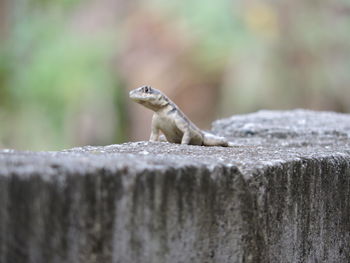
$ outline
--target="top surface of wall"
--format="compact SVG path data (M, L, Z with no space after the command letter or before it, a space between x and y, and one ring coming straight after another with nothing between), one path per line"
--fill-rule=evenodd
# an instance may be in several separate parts
M54 174L57 169L67 170L76 173L92 172L96 169L106 169L111 171L125 167L138 170L149 169L159 169L166 167L179 167L184 166L203 165L210 169L216 166L228 166L237 167L246 178L253 176L257 170L302 158L308 158L341 155L350 156L350 115L327 112L319 112L300 110L292 111L262 111L246 115L240 115L217 121L213 123L213 132L226 137L238 145L230 148L220 147L186 146L168 143L132 142L116 145L94 147L90 146L75 148L58 152L33 152L17 151L6 149L0 151L0 174L5 175L15 173L25 176L31 173L42 173L50 180L50 174Z
M213 127L213 132L225 136L237 144L237 147L209 147L180 145L167 143L135 142L100 147L86 146L58 152L33 152L17 151L6 149L0 151L0 174L18 173L24 174L45 170L45 174L49 175L58 167L80 173L95 169L118 169L122 167L128 167L132 169L158 169L165 166L175 167L193 165L204 165L212 168L216 165L237 166L244 175L251 176L255 170L283 162L300 158L307 158L337 155L350 155L350 115L327 112L317 112L300 110L292 111L262 111L252 114L235 116L214 122Z

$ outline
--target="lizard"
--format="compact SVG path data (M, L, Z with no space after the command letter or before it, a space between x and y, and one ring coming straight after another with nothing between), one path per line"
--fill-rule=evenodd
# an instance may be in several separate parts
M129 92L129 97L134 101L155 112L154 113L152 118L151 133L149 141L153 142L162 141L160 133L161 131L168 142L189 145L212 146L234 147L233 143L226 140L226 138L209 133L201 130L193 123L190 120L179 108L176 104L169 99L164 93L150 86L143 86Z

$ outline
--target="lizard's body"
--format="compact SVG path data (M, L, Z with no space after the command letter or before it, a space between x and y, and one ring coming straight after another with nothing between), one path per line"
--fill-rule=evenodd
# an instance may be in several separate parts
M152 125L150 141L160 141L160 130L169 142L194 145L213 146L233 146L232 142L228 142L225 138L208 133L201 130L187 118L185 114L178 108L176 104L169 99L166 95L159 91L148 86L143 86L130 92L130 98L155 112L152 119Z

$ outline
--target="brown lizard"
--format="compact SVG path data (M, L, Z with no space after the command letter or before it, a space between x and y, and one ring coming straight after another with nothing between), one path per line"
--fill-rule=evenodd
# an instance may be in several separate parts
M152 122L150 141L161 141L160 131L162 132L166 138L168 142L194 145L211 146L234 146L233 143L228 141L224 138L201 130L187 118L185 114L179 109L175 103L170 100L167 96L160 91L149 86L144 86L133 90L129 94L130 98L136 102L154 111Z

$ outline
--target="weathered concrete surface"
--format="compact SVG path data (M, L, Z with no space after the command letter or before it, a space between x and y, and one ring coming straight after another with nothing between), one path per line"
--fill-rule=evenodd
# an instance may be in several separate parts
M233 148L186 146L164 143L137 142L103 147L86 147L58 152L18 152L10 150L0 150L0 263L95 262L141 263L171 262L349 262L350 254L350 115L305 111L276 112L264 111L218 121L213 124L213 131L231 138L238 146Z

